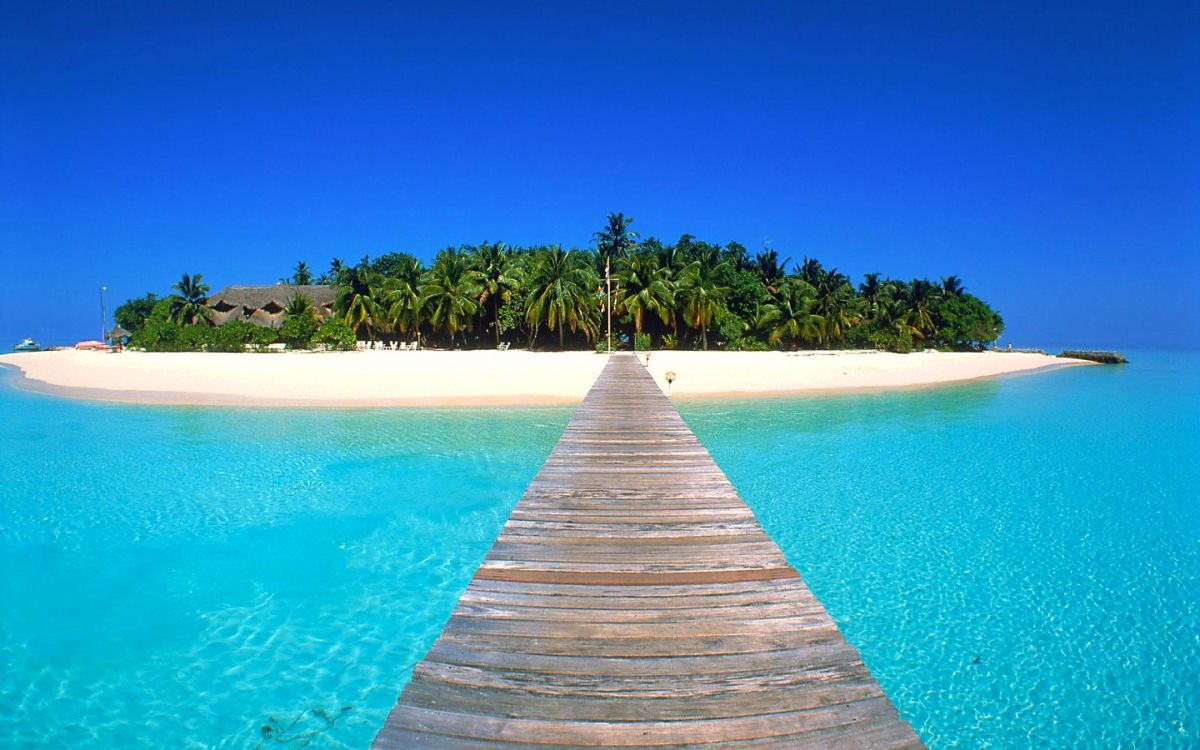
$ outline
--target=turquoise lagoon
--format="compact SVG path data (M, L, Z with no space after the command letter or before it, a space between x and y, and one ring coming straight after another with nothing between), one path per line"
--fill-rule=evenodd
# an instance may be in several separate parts
M570 415L564 409L379 411L218 409L91 404L19 392L5 373L0 390L0 747L364 748ZM1131 367L1073 369L930 390L874 395L682 404L682 412L927 743L936 748L1133 747L1190 748L1200 744L1200 354L1137 353Z

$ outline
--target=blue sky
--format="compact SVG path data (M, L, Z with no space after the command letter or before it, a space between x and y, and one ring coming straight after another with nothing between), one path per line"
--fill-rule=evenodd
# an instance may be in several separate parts
M151 290L165 294L182 272L201 273L211 285L274 282L302 258L323 269L330 260L401 250L429 258L440 246L486 240L586 245L610 210L632 215L641 234L769 246L796 260L811 255L856 277L871 270L902 278L955 274L1004 313L1011 342L1101 346L1200 346L1200 7L1193 3L855 3L422 3L18 3L0 3L0 349L29 334L55 344L98 335L98 287L108 285L111 305Z

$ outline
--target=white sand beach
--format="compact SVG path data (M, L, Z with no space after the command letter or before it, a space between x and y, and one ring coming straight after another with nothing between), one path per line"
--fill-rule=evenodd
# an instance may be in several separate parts
M522 351L391 351L249 354L54 351L0 356L0 364L18 368L23 375L16 384L30 390L78 398L136 403L283 406L354 406L363 407L452 405L569 404L580 401L606 362L606 355L587 352L537 353ZM682 399L864 391L930 386L1086 363L1030 353L917 353L904 355L879 352L704 352L656 351L649 354L649 369L662 388L667 391L666 372L675 373L670 395Z

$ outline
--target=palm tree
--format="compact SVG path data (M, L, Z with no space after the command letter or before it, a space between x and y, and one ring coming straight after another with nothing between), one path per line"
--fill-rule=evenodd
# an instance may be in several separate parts
M594 233L593 237L597 244L597 262L600 269L604 268L604 262L627 255L636 245L637 233L629 229L629 225L633 223L633 219L625 217L623 213L610 213L607 218L607 224L604 230Z
M814 258L805 257L797 270L797 275L802 279L814 287L817 287L821 279L825 273L821 262Z
M427 310L427 317L434 330L443 329L448 335L452 347L455 336L466 329L478 309L480 282L479 273L473 269L469 255L460 249L446 248L437 255L432 266L426 274L420 287L421 306Z
M961 296L965 293L965 289L960 278L954 274L943 278L941 282L941 291L943 296Z
M317 281L321 284L338 284L341 276L344 272L345 266L342 259L336 257L331 260L329 270L321 275Z
M527 322L535 328L543 323L552 331L558 330L560 351L565 348L564 329L568 327L573 331L582 330L589 341L599 334L599 325L596 298L593 291L598 281L587 254L572 250L565 251L557 244L538 252L533 262L528 284L529 302L526 314Z
M423 272L422 264L414 256L402 254L393 265L391 275L382 278L380 290L380 300L382 315L389 329L400 333L415 332L419 335L420 326L424 318L424 307L422 302L421 287Z
M313 276L306 262L301 261L296 264L292 278L291 284L298 285L310 285L314 283Z
M866 273L863 281L859 286L858 291L864 307L864 313L869 320L876 320L884 316L894 297L895 287L891 281L881 281L881 273Z
M922 331L914 325L917 315L908 305L904 298L897 297L887 307L883 316L890 324L897 334L918 338L924 338Z
M719 260L719 254L712 250L705 250L697 259L682 270L676 284L676 299L681 305L686 323L693 328L701 330L703 350L707 350L707 328L711 323L730 289L721 284L722 275L725 270L725 263Z
M193 325L199 322L208 323L212 312L205 303L210 287L202 281L202 274L197 274L190 276L186 273L172 286L179 294L172 300L171 318L181 325Z
M664 245L656 241L647 241L643 246L653 244L656 256L659 266L670 274L674 274L687 265L686 260L680 251L678 245Z
M311 301L306 297L297 293L288 298L284 311L285 317L297 317L304 316L315 317L315 309Z
M759 323L766 330L768 343L775 346L784 341L792 343L798 340L809 342L820 339L824 330L824 319L813 311L815 300L815 290L809 283L797 278L788 278L781 283L778 296L774 304L768 306Z
M373 338L373 332L385 322L382 309L378 301L381 297L381 277L369 268L367 264L362 263L351 269L341 269L337 283L339 288L334 302L334 311L356 334L365 333L368 340Z
M821 343L826 345L841 338L845 329L857 322L858 318L857 301L849 279L835 269L827 271L817 268L817 284L804 280L815 288L813 312L821 317L823 324Z
M922 336L934 333L936 328L933 317L933 305L937 296L937 289L933 283L924 279L918 279L911 282L904 288L899 296L903 304L905 322L918 332Z
M390 277L384 277L381 282L380 297L381 316L390 330L401 333L418 332L418 338L424 310L419 284L412 283L409 279Z
M779 283L786 275L786 268L791 259L787 258L780 262L777 250L766 250L756 255L754 261L754 269L769 294L774 296L777 292Z
M512 292L518 287L518 280L511 270L511 250L502 242L491 244L484 242L476 248L474 259L475 267L479 275L479 296L478 301L481 307L487 306L490 300L492 311L492 324L494 328L497 348L501 342L501 329L499 315L502 304L512 299Z
M657 256L648 252L640 252L617 259L615 277L619 284L619 291L614 306L615 312L632 316L636 332L642 332L644 317L647 312L658 316L664 324L671 325L673 321L674 303L674 294L667 269L660 266Z

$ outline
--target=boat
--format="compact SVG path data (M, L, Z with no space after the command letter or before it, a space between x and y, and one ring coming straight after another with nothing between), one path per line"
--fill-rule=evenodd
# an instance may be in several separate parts
M13 347L13 351L18 352L33 352L40 351L41 349L40 345L31 338L25 338L23 341Z

